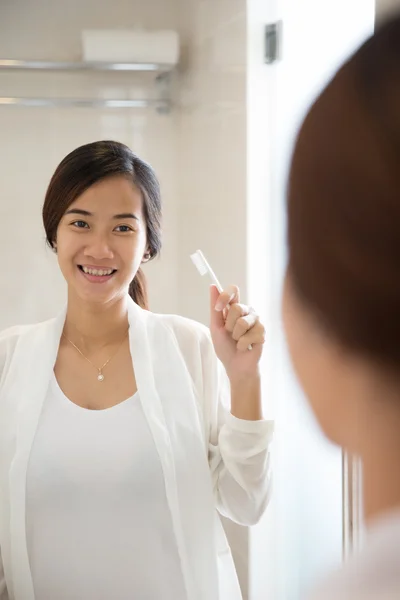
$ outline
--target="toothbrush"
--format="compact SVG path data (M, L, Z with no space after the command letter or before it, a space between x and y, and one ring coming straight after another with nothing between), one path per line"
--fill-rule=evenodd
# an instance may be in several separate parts
M201 276L204 276L208 274L212 281L216 286L220 294L224 291L219 281L210 265L206 259L202 251L198 249L195 253L190 256L191 259Z
M220 294L224 291L218 279L206 258L201 250L197 250L195 253L190 256L193 263L201 276L208 275L217 288ZM252 345L248 345L248 350L252 350Z

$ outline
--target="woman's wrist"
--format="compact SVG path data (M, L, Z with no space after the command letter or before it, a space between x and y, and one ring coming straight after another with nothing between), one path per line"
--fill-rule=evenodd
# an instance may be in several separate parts
M263 420L262 410L261 387L261 378L259 372L253 374L239 375L229 378L231 389L231 411L232 415L240 419L247 420Z

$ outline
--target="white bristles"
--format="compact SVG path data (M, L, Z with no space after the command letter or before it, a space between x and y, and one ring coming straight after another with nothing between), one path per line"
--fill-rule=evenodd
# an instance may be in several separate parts
M191 259L194 264L199 272L201 276L203 276L207 274L207 270L206 261L204 256L200 250L198 250L198 251L190 256Z
M200 275L204 276L208 274L218 289L221 294L223 289L216 276L201 250L197 250L195 253L190 256L193 263L196 267Z

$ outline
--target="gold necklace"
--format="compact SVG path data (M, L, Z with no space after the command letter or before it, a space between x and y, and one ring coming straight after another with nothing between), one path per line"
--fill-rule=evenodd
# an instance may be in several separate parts
M104 378L103 370L115 356L118 352L122 345L129 330L129 326L128 329L116 351L115 351L101 367L97 367L90 359L86 357L80 349L66 336L64 332L62 334L65 338L79 353L82 357L94 367L97 371L97 379L99 382L103 382L105 377Z

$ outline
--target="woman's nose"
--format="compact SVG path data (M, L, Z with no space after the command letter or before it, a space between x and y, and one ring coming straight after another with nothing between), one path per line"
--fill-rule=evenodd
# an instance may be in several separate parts
M86 246L84 254L89 257L89 256L96 260L100 260L109 259L113 257L113 252L111 248L108 240L106 236L96 235L91 238L89 242Z

